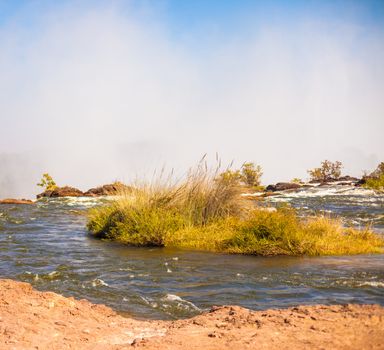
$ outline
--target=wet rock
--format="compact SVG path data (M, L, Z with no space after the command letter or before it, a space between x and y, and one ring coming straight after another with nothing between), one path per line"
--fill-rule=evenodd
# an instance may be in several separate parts
M35 203L31 200L25 199L18 199L6 198L8 199L4 199L0 200L0 204L33 204Z
M73 187L65 186L63 187L57 187L56 189L52 190L48 190L44 192L37 195L37 199L47 197L47 198L68 197L79 197L84 196L84 193L78 189Z
M315 184L320 183L321 186L327 185L331 185L335 183L337 183L337 185L348 185L356 183L360 181L358 178L347 175L336 178L333 178L329 177L325 179L319 180L313 180L309 181L309 184Z
M271 192L279 191L283 191L291 189L296 189L301 188L301 185L296 183L289 183L281 182L274 185L271 185L267 186L266 191L273 191Z
M89 190L84 193L84 196L94 197L101 196L115 195L119 193L127 191L131 191L132 189L131 187L123 184L119 182L116 182L112 184L108 184L98 187L89 189Z
M357 182L361 180L355 177L352 177L348 175L345 176L341 176L343 177L338 178L338 181L349 182Z

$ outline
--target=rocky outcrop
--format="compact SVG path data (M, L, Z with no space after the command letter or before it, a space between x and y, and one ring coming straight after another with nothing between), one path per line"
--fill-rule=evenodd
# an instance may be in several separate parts
M108 184L98 187L89 189L89 190L84 193L84 196L94 197L101 196L117 195L119 193L131 191L132 189L131 187L123 184L119 182L116 182L112 184Z
M345 176L340 177L335 181L348 182L357 182L361 179L347 175Z
M64 187L58 187L53 190L48 190L42 193L37 195L37 199L47 197L47 198L68 197L79 197L84 196L84 193L78 189L73 187L66 186Z
M87 301L64 297L53 292L41 292L34 290L30 284L8 280L0 280L0 349L49 349L53 350L76 349L112 350L137 348L149 350L192 350L202 349L213 350L254 349L267 350L295 349L299 350L310 349L383 349L384 329L384 307L377 305L327 305L301 306L278 310L253 311L237 306L224 306L216 307L193 318L171 321L146 321L122 317L106 306L93 304Z
M357 183L361 180L358 178L347 175L336 178L332 178L330 177L325 179L319 180L312 180L308 182L311 184L316 184L320 183L321 185L325 185L337 183L339 185L349 185Z
M289 190L293 189L297 189L302 187L302 185L295 183L289 183L281 182L274 185L269 185L266 187L266 191L270 191L272 192Z
M131 187L119 182L114 182L116 183L108 184L94 188L92 188L84 192L76 188L67 186L63 187L58 187L53 190L47 190L37 195L37 199L43 198L72 197L81 197L83 196L90 197L107 196L116 195L120 193L124 193L132 191L132 187Z
M0 204L33 204L35 203L31 200L25 199L18 199L6 198L8 199L4 199L0 200Z

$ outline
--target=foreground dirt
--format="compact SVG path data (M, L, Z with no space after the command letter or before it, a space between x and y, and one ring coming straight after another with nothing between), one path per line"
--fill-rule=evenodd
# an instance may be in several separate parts
M254 312L240 307L213 307L211 311L191 319L175 321L140 321L122 317L103 305L94 305L87 301L64 297L54 293L36 291L29 284L7 280L0 280L0 349L120 349L141 348L146 350L155 349L314 349L384 349L384 308L376 305L316 306Z

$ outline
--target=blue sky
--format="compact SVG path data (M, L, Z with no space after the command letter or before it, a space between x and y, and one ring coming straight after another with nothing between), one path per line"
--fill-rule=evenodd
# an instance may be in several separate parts
M358 176L365 170L372 170L384 156L384 1L315 1L133 0L68 0L64 1L0 0L0 197L28 194L44 172L48 172L60 183L85 188L119 179L125 181L136 175L144 176L165 165L184 171L206 153L214 156L218 151L224 163L252 161L264 167L264 182L287 181L294 177L307 178L306 169L317 167L322 159L341 160L345 165L344 172Z
M335 19L347 21L356 20L362 24L384 27L384 0L272 0L268 1L256 0L136 0L105 1L99 0L94 1L40 0L0 0L0 22L6 22L19 13L27 9L30 15L34 16L38 12L48 8L59 8L73 2L79 7L92 5L97 6L114 3L123 8L140 8L151 7L152 11L163 17L170 29L175 32L191 32L198 31L203 27L213 26L220 32L228 34L228 32L244 29L248 21L268 21L289 24L294 24L297 20L307 17L329 20Z

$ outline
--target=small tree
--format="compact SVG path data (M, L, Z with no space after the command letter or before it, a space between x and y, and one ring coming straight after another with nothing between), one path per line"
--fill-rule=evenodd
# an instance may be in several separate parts
M340 161L333 162L326 160L325 160L321 163L321 167L308 170L311 180L316 181L326 181L332 179L337 179L341 176L341 172L342 164Z
M235 184L240 182L241 180L241 174L239 170L231 170L229 169L219 174L219 181L223 184L227 184L227 185L231 184Z
M57 188L57 186L55 182L51 176L47 173L44 173L41 180L37 185L44 188L44 191L51 191Z
M255 187L260 186L260 182L262 174L263 174L262 169L260 165L255 165L255 164L251 162L247 162L242 165L241 170L241 181L246 185L251 187Z
M241 170L231 170L229 169L219 174L217 181L219 181L223 184L236 184L255 188L260 188L260 181L262 174L262 167L251 162L247 162L242 165Z

